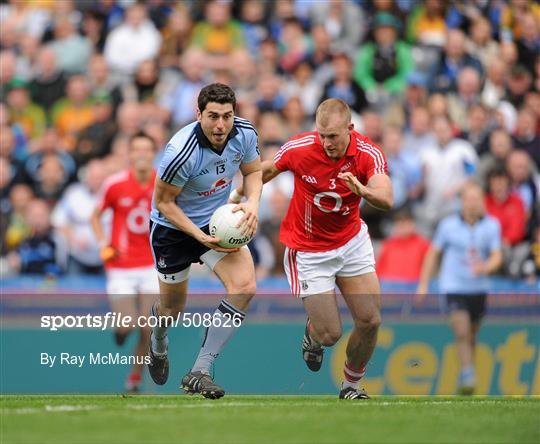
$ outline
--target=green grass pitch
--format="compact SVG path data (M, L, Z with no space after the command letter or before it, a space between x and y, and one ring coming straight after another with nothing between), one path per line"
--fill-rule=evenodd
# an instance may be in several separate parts
M0 401L1 444L22 443L57 444L140 443L256 444L265 443L496 443L540 443L540 400L536 398L382 397L366 401L340 401L334 396L229 396L216 401L186 396L162 396L54 395L50 396L1 396Z

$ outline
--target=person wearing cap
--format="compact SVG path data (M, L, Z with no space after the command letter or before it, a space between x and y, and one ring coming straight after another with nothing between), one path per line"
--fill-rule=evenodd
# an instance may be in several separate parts
M376 13L373 23L373 41L362 46L358 53L353 75L358 84L367 92L368 100L377 103L384 102L381 97L402 94L405 88L407 74L415 68L412 60L410 47L404 42L398 39L398 34L401 29L401 22L394 15L384 12Z

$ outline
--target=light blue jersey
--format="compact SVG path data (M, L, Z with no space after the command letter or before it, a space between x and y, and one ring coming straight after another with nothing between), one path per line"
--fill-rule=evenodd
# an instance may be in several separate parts
M440 293L466 294L483 293L489 291L489 279L485 276L475 276L472 272L472 265L475 260L486 261L492 252L501 249L501 232L499 222L491 216L484 216L473 225L468 224L460 215L452 215L442 220L437 229L433 241L434 246L442 252L442 261L439 276L439 289Z
M158 169L158 177L165 182L182 188L182 192L176 199L176 203L191 221L200 228L207 225L213 212L220 206L226 204L231 190L231 184L241 164L249 163L257 159L259 153L256 130L252 124L247 120L235 117L233 127L228 137L225 147L221 153L215 151L198 122L191 123L183 128L174 135L166 146L164 154ZM178 229L157 210L152 201L151 221L174 229Z

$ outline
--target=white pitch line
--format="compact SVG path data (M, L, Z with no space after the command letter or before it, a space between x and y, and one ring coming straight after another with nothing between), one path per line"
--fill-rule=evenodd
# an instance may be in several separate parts
M201 400L201 403L187 403L181 402L177 404L139 404L139 403L123 405L119 404L119 407L135 410L170 409L205 409L229 407L250 407L264 408L271 407L323 407L338 406L348 408L349 406L358 407L377 407L381 406L386 407L408 405L442 405L453 406L457 404L472 406L476 405L480 406L488 404L504 404L506 400L482 400L477 401L473 400L469 401L465 400L429 400L411 403L406 401L377 401L377 400L350 402L345 401L332 403L316 401L312 402L307 401L293 402L258 402L250 401L246 402L240 401L218 401L211 403ZM110 408L95 404L87 405L45 405L44 407L20 408L4 408L0 410L1 414L22 414L55 413L107 410L110 410Z

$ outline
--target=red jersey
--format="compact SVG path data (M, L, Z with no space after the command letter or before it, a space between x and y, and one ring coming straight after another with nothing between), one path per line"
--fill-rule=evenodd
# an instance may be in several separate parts
M288 170L294 172L294 193L280 231L280 239L288 248L309 252L319 252L335 249L345 244L359 232L361 225L359 206L361 199L349 189L345 182L337 177L340 172L352 172L364 186L374 174L387 174L387 164L385 156L381 149L366 137L355 131L351 131L351 140L344 157L336 161L330 159L324 151L317 132L309 132L296 136L284 145L274 157L274 165L281 171Z
M131 268L153 266L153 258L149 241L149 217L156 173L154 171L148 183L142 184L136 180L131 170L126 170L112 176L105 181L98 204L101 211L111 207L113 214L110 245L116 250L117 255L105 264L106 268Z

